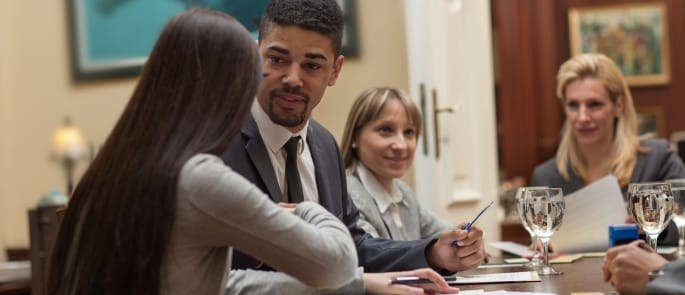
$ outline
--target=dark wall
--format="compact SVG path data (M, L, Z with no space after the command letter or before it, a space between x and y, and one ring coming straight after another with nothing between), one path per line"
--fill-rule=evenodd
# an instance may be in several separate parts
M652 3L656 1L612 0L492 0L497 75L496 84L500 164L507 179L516 176L530 177L534 166L554 156L559 139L564 117L562 108L555 95L556 71L561 64L570 57L568 18L568 9L574 7L610 5L624 3ZM681 54L685 49L685 0L665 0L667 10L671 82L665 85L631 88L636 107L641 108L659 107L664 113L665 125L663 137L668 137L672 132L685 130L685 82L685 56Z

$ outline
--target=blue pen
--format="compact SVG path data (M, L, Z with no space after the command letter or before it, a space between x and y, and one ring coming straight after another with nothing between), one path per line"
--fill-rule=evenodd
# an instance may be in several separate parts
M486 207L482 209L476 217L470 222L464 225L461 229L464 230L469 231L472 225L476 223L480 216L489 208L494 204L494 201L491 201ZM451 245L453 246L451 247L458 247L458 243L457 241L453 241Z

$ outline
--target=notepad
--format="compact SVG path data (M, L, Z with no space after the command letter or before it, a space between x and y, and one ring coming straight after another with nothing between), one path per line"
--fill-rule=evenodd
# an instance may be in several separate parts
M448 284L453 285L478 284L495 283L527 282L534 282L541 281L541 280L536 271L527 271L525 272L513 272L489 274L465 275L460 275L446 280Z

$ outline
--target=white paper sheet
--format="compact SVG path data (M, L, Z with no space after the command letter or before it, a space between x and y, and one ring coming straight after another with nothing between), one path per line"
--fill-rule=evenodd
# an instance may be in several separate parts
M29 280L31 277L30 261L16 261L14 262L4 262L0 263L0 283L4 283L19 280Z
M560 229L552 236L551 241L555 251L560 252L571 253L597 251L604 251L609 247L608 227L613 224L621 224L625 222L627 213L621 190L617 180L613 175L609 175L571 194L564 197L566 208Z
M555 293L551 293L531 292L509 291L503 290L498 291L485 292L482 294L489 295L558 295ZM458 293L461 294L461 293L462 292Z
M453 285L473 284L488 283L497 283L520 282L530 282L541 281L541 280L536 271L528 271L526 272L515 272L499 273L489 274L467 275L460 275L456 276L454 280L447 280L448 284Z
M516 255L520 257L533 257L534 252L527 247L529 246L522 245L514 242L508 241L497 241L488 243L488 246L497 249Z
M550 293L530 292L508 291L504 290L494 291L487 291L487 292L481 289L476 289L478 290L460 290L458 294L463 295L557 295L554 293ZM436 294L440 295L443 293L437 293Z

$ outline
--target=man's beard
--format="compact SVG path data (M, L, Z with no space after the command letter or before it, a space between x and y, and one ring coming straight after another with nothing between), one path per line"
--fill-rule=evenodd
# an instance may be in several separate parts
M280 89L279 91L275 90L270 94L269 101L266 112L270 119L275 123L282 126L287 127L295 127L300 125L304 123L308 118L307 112L309 101L310 101L308 96L296 90L288 89ZM304 104L302 110L298 113L289 112L287 113L277 112L281 107L277 106L275 101L273 98L277 92L284 93L292 94L296 94L304 98L303 103Z

